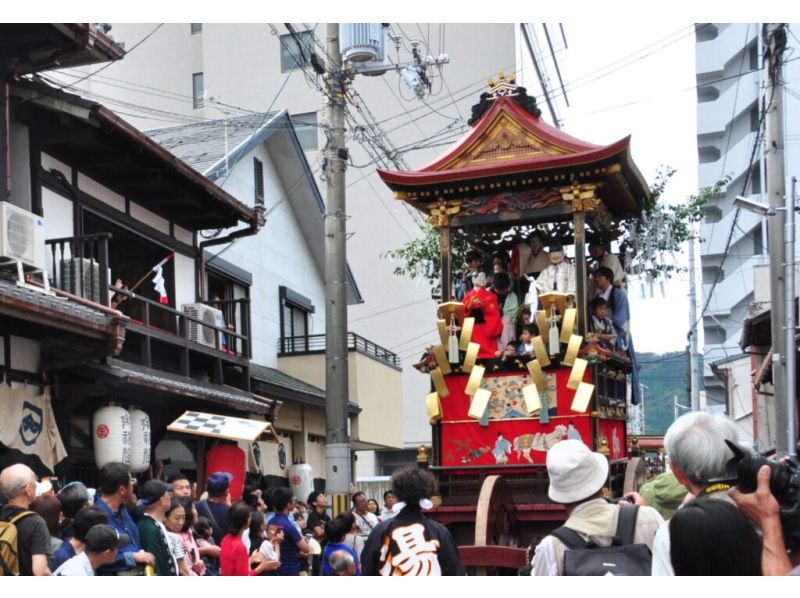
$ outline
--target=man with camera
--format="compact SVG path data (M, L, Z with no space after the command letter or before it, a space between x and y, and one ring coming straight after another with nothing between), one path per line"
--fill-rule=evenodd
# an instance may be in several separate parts
M693 412L681 416L670 426L664 438L664 446L670 461L670 468L678 480L688 491L687 499L705 496L714 499L731 500L728 496L728 491L735 485L729 479L728 464L733 456L725 440L737 445L738 441L738 432L734 423L724 416L715 416L707 412ZM658 529L653 544L652 575L674 575L670 557L669 525L665 524ZM638 494L634 493L630 496L637 505L648 504Z

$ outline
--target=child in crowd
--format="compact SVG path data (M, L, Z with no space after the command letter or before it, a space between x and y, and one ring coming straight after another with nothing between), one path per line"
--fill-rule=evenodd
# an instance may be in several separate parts
M195 538L202 560L205 564L206 568L205 576L220 576L219 559L220 547L217 546L213 538L213 528L209 519L205 517L198 517L193 527L193 531Z
M520 356L529 356L533 355L533 347L532 343L534 335L534 330L532 325L528 324L529 325L524 325L520 337L520 341L517 350L517 354Z
M612 321L608 315L608 302L600 296L595 296L590 303L591 319L591 329L594 334L595 339L604 349L611 350L615 349L617 337Z
M501 360L504 362L511 360L517 357L517 351L520 343L518 341L512 340L508 342L508 343L502 355Z

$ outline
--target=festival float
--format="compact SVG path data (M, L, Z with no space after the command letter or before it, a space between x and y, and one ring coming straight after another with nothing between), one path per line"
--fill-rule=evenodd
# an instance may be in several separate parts
M442 156L416 171L378 171L395 198L422 212L439 234L442 300L430 324L437 329L440 343L431 347L417 368L431 378L431 393L420 399L420 409L427 409L433 432L429 459L423 463L439 478L440 504L428 514L449 527L459 545L463 565L494 573L524 565L527 545L566 520L565 508L548 500L545 462L548 449L563 439L575 438L608 457L610 470L606 491L610 498L637 487L645 472L639 459L628 456L627 397L632 391L636 403L639 392L633 346L622 352L604 345L589 329L588 299L590 282L586 254L587 238L618 240L632 220L639 218L651 191L631 158L629 136L609 145L595 145L579 140L542 121L535 100L502 73L472 110L471 130ZM474 288L459 302L454 297L455 268L451 247L457 235L488 256L498 247L511 250L510 277L521 282L519 249L513 243L535 231L548 236L553 246L572 254L562 267L574 269L574 289L554 282L544 289L538 283L545 275L528 283L539 290L530 302L536 336L532 339L530 356L497 357L497 309L478 276Z

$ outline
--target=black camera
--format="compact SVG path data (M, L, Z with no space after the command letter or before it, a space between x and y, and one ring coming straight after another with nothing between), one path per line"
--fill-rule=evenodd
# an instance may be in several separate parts
M800 467L797 461L792 459L787 459L785 463L771 461L763 457L747 455L740 448L730 441L726 440L728 446L735 455L729 463L729 468L735 471L736 480L740 488L747 493L755 492L757 488L757 475L760 468L766 464L771 470L770 481L770 490L780 505L780 517L785 542L788 549L797 550L800 546Z

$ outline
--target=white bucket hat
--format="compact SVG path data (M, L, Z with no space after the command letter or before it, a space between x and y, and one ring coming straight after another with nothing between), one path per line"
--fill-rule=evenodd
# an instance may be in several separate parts
M581 440L569 439L556 443L547 453L546 463L549 476L549 489L548 494L551 500L564 504L574 503L591 496L598 492L604 485L608 476L609 465L607 459L603 455L591 451Z

